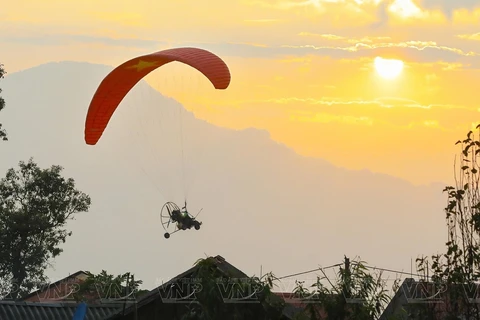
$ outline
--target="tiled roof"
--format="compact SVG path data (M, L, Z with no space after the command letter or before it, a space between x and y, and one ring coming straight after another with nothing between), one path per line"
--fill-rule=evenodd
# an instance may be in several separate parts
M83 275L87 276L86 272L80 270L64 278L52 283L48 284L48 286L43 287L33 292L32 292L25 296L20 299L23 300L29 300L38 296L49 288L54 288L59 285L67 282L71 279L74 279L81 275Z
M167 282L145 294L139 299L137 304L131 306L125 310L125 313L119 310L118 314L107 319L112 320L122 317L122 315L131 313L135 310L155 300L156 299L160 298L160 294L161 288L166 288L171 285L176 281L183 278L187 277L193 273L194 271L198 269L198 266L194 266L175 277ZM214 259L214 263L217 269L225 275L233 278L247 278L248 276L240 270L228 263L222 256L218 255L214 257L209 257Z
M452 298L449 294L448 290L460 290L464 298L477 300L477 294L480 290L480 283L466 285L456 284L446 287L442 284L431 282L415 280L414 278L406 278L401 285L383 312L379 320L386 320L398 315L399 319L401 315L409 312L409 306L415 305L416 307L420 301L423 307L428 307L429 312L434 315L437 319L443 319L447 318L452 307ZM468 307L462 310L462 305L460 302L456 311L458 319L465 318Z
M78 304L74 303L40 303L5 301L0 301L0 320L68 320L72 319ZM88 305L85 320L103 320L115 313L123 309L123 304L117 304L95 305Z
M300 313L304 312L306 308L307 304L300 299L295 297L294 293L290 292L271 292L279 297L283 299L285 303L283 314L286 318L290 319L294 319ZM323 314L323 309L320 304L315 304L315 308L319 314Z

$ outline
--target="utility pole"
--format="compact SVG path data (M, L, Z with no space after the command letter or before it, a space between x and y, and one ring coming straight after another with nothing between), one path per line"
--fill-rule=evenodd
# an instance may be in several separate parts
M350 259L345 256L344 258L345 270L346 273L349 277L350 275Z
M344 272L342 282L342 289L346 304L347 303L352 299L351 285L352 285L350 265L350 259L345 256L344 257Z

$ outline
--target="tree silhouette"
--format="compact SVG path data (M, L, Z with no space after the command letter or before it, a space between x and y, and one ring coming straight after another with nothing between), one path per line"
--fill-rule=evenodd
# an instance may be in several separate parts
M472 131L468 132L465 139L457 141L456 145L461 145L460 156L455 158L454 168L455 186L447 186L443 191L447 193L448 201L445 209L448 232L447 251L443 254L433 255L429 258L423 257L417 259L418 270L426 274L426 278L438 286L446 286L445 303L445 308L437 311L433 305L417 312L422 319L439 319L445 316L456 317L462 315L469 319L480 319L480 312L478 302L478 282L480 278L480 174L479 164L480 146L480 125L476 127L477 135Z
M297 319L340 320L365 320L378 319L386 306L390 300L386 287L385 281L381 279L382 273L375 274L370 273L364 262L357 260L352 261L345 256L343 267L340 263L336 281L332 281L325 275L317 278L317 282L312 285L310 290L304 287L304 282L297 282L297 286L294 291L294 297L300 302L304 302L306 306L304 312L297 315Z
M4 140L2 141L7 141L8 139L6 130L2 128L2 124L0 122L0 139ZM3 64L0 64L0 79L3 79L6 73L4 69ZM0 95L0 111L4 109L6 104L5 105L5 101ZM2 90L0 87L0 92L1 94Z
M75 292L74 296L77 301L97 302L108 301L134 300L143 294L148 292L148 290L140 290L139 287L143 282L142 280L135 280L133 274L127 273L115 276L106 272L106 270L102 270L100 274L94 274L87 271L88 278L80 284Z
M75 181L71 178L67 179L61 176L62 166L53 166L47 169L42 169L31 159L27 162L20 161L18 171L12 168L7 171L6 176L0 182L0 278L10 284L8 292L9 297L15 299L20 296L29 293L37 284L46 282L44 271L48 267L50 259L59 256L63 250L59 247L73 233L68 231L64 228L68 220L73 218L74 214L88 211L91 201L89 196L75 188Z

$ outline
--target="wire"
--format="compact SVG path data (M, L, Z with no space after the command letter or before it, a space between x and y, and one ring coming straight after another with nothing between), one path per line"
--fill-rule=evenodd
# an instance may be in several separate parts
M389 269L377 267L372 266L364 265L365 267L370 269L383 271L395 273L400 274L415 276L419 277L432 278L432 276L428 276L424 275L400 271Z
M318 271L324 270L339 266L344 265L341 263L340 263L326 267L321 267L314 269L297 273L292 274L276 278L279 280L296 276L311 273Z
M342 266L343 264L344 263L340 263L325 267L321 267L314 269L306 271L296 273L276 278L279 280L305 274L311 273L328 269L335 267ZM431 276L425 276L420 274L412 273L401 271L390 269L372 266L366 265L363 266L369 269L370 269L383 271L406 275L421 277L432 278ZM358 262L353 261L355 262L350 262L353 264L358 264Z

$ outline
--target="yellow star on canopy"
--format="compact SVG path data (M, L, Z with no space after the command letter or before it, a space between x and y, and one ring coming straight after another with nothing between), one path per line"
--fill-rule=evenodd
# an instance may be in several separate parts
M128 69L136 69L137 72L141 71L148 68L154 67L159 65L159 63L154 61L152 62L140 60L137 63L137 64L131 66L125 67Z

